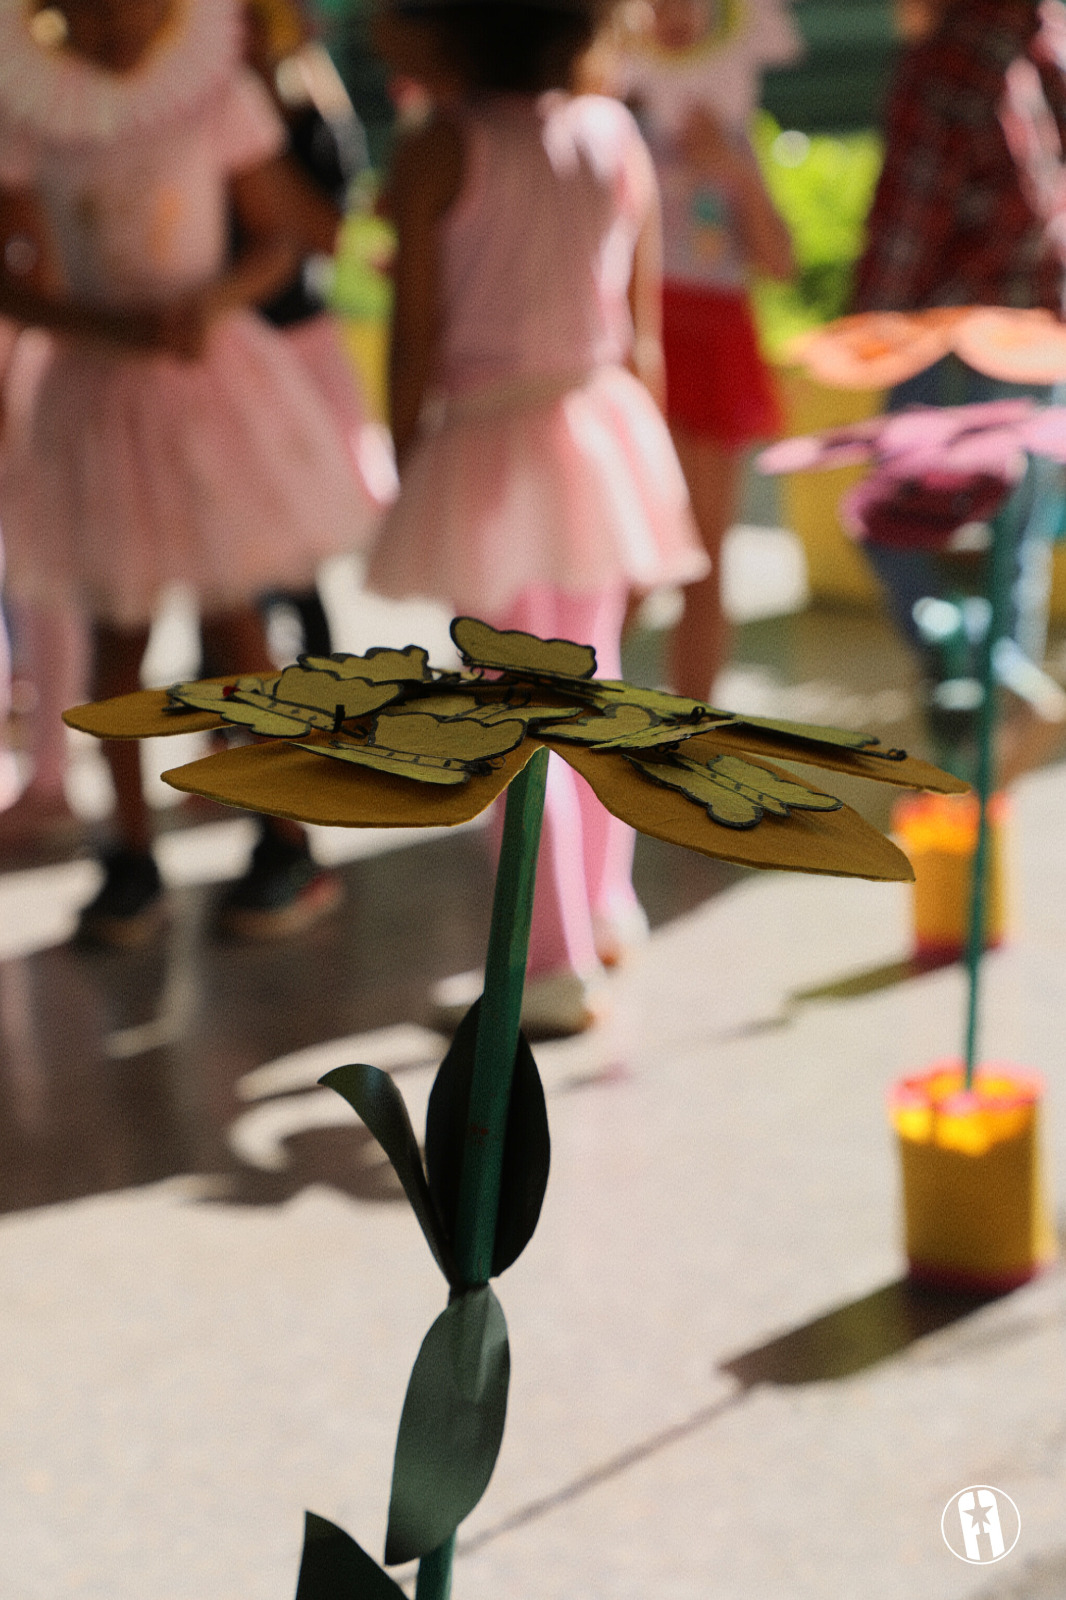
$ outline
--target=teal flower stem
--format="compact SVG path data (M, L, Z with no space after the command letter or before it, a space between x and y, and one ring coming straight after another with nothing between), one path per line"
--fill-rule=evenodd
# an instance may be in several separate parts
M982 694L979 715L977 761L974 783L978 801L978 831L973 862L966 962L968 983L968 995L965 1040L965 1090L972 1090L977 1060L981 968L986 932L990 844L989 805L994 785L994 742L997 719L997 700L995 666L996 645L1006 632L1014 554L1025 513L1022 486L1015 492L993 522L991 542L987 560L986 594L989 604L987 631L982 643L980 665Z
M419 1564L415 1595L415 1600L449 1600L452 1584L452 1570L456 1539L454 1532L447 1541L423 1557Z
M475 1052L454 1244L456 1259L465 1284L473 1286L488 1282L495 1239L504 1141L513 1071L518 1042L549 751L540 748L508 788L502 843L498 865ZM415 1600L449 1600L454 1537L421 1559Z

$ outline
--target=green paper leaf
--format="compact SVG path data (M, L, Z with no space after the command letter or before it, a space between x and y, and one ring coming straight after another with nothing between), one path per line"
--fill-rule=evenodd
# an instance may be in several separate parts
M351 1537L335 1524L308 1511L305 1515L305 1537L295 1600L406 1600L405 1593L394 1581Z
M880 743L876 736L825 726L799 723L766 718L735 715L732 720L732 726L760 729L809 742L814 742L874 753L868 748Z
M727 755L714 756L704 763L687 760L683 754L675 754L669 762L633 761L640 771L657 783L681 792L696 803L704 806L712 820L726 827L744 829L756 826L767 813L786 818L791 809L834 811L841 808L841 800L809 788L737 756Z
M525 723L511 718L486 724L475 716L463 715L444 718L404 707L384 710L375 720L365 743L341 734L326 744L297 744L315 753L420 782L448 785L464 783L471 775L490 771L489 761L512 751L526 738Z
M449 1283L456 1286L459 1279L445 1231L429 1188L415 1135L403 1097L391 1077L379 1069L363 1064L350 1064L333 1069L319 1080L322 1085L330 1087L351 1105L389 1158L436 1260Z
M302 655L297 659L300 666L316 672L329 672L340 678L361 679L372 683L431 682L427 651L423 647L411 645L402 650L386 647L374 647L361 656L340 652L327 656Z
M390 1565L423 1556L443 1543L480 1500L495 1466L504 1430L510 1363L506 1324L498 1299L487 1284L460 1294L435 1321L423 1341L410 1380L399 1424L384 1559Z
M516 1260L535 1232L547 1184L550 1164L550 1139L544 1091L528 1040L519 1034L504 1141L499 1200L491 1272L498 1276ZM429 1187L449 1240L454 1236L475 1052L479 999L463 1019L435 1079L428 1104L425 1147Z
M681 793L688 799L704 807L712 820L727 828L744 829L755 827L765 814L764 808L750 798L739 793L732 787L719 785L708 769L676 766L666 763L646 762L631 758L638 770L654 782Z
M700 724L706 728L715 722L728 722L733 720L733 713L717 710L701 702L662 691L640 687L621 680L596 679L586 686L590 696L597 705L605 706L624 704L638 706L661 718Z
M305 735L316 729L329 730L333 728L333 717L309 708L279 708L270 690L262 687L264 681L271 685L272 680L237 680L235 684L193 683L177 684L170 689L169 694L187 708L213 712L233 725L245 727L266 737L291 737Z
M340 675L336 672L298 664L283 669L273 694L281 709L314 707L329 717L328 727L333 727L336 721L360 718L378 710L400 696L401 685L396 681L369 682L364 679Z
M466 664L530 677L586 680L592 677L596 668L596 656L593 647L557 638L547 640L520 630L501 631L478 619L464 616L453 619L450 628L451 636Z
M309 744L299 740L294 741L299 747L319 756L324 756L391 775L420 782L446 786L466 783L471 775L477 768L471 764L383 749L370 745L336 739L326 743Z
M376 747L408 756L430 757L467 763L478 762L504 754L515 748L526 736L525 723L512 718L487 724L474 715L443 717L405 707L384 711L376 719L368 741Z
M417 697L406 702L406 709L421 709L447 721L458 717L479 722L487 726L516 719L528 725L549 721L553 722L583 715L586 711L584 705L559 703L555 705L533 703L530 692L513 686L501 687L494 692L480 680L473 680L465 693L451 688L446 692Z
M696 730L691 724L680 725L675 721L666 721L642 707L626 702L621 702L578 717L561 725L539 726L538 737L565 743L578 743L605 750L618 749L656 748L681 743L692 736Z

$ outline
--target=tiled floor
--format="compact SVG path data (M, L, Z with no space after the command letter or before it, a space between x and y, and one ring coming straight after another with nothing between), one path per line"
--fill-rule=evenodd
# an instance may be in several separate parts
M987 1305L917 1298L901 1279L894 1156L882 1112L888 1082L959 1047L964 985L958 968L911 976L906 888L742 872L641 840L636 877L655 930L640 963L614 981L612 1018L590 1036L538 1048L553 1130L553 1170L541 1225L527 1252L497 1286L510 1324L514 1375L504 1450L486 1497L460 1533L455 1600L1053 1600L1066 1593L1066 1283L1060 1271ZM443 1041L428 1025L432 980L476 964L484 948L489 891L478 830L412 842L367 837L344 866L346 906L299 945L249 950L212 937L212 883L238 870L249 824L222 817L171 824L161 849L175 914L159 947L135 955L87 954L63 943L95 869L82 857L0 873L0 1597L15 1600L290 1600L305 1505L337 1520L380 1555L396 1426L413 1357L443 1298L441 1281L376 1146L318 1079L331 1065L362 1058L394 1071L418 1127ZM987 962L986 1052L1041 1068L1052 1082L1047 1135L1061 1173L1066 1157L1062 1038L1066 1035L1066 767L1051 767L1018 785L1012 831L1017 881L1015 938ZM871 618L809 611L744 622L723 699L803 718L870 725L900 744L919 739L907 657ZM959 1488L991 1482L1018 1502L1023 1530L1016 1552L988 1570L955 1560L940 1539L940 1511ZM421 619L359 615L347 648L424 636ZM632 651L631 671L654 675L654 635ZM867 795L867 814L886 822L887 801ZM319 839L335 860L354 840Z

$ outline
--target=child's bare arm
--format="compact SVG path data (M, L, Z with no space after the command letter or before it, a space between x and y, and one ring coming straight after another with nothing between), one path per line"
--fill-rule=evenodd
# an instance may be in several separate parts
M254 168L236 175L232 181L231 193L239 224L248 237L260 240L283 236L298 246L302 254L333 254L342 217L334 203L308 179L289 156L282 154Z
M795 268L790 233L774 205L764 183L753 152L746 141L738 142L729 137L716 118L703 107L690 112L680 140L683 155L695 167L727 190L735 211L743 252L748 263L755 271L782 280L792 278Z
M398 238L394 269L394 307L389 367L391 427L398 460L401 464L415 437L424 396L432 378L440 329L440 299L439 224L461 190L464 152L461 132L452 120L436 115L431 122L409 135L398 148L391 173L387 202Z
M45 328L58 332L92 336L133 345L143 344L148 332L137 320L100 308L82 306L66 293L52 246L50 232L33 192L26 189L0 189L0 314L20 324Z
M211 322L226 311L260 304L291 280L302 259L310 254L332 254L341 218L336 208L309 183L289 157L282 155L233 175L230 184L230 198L243 241L239 250L219 277L199 291L162 309L160 341L170 351L188 358L200 354Z
M193 301L190 312L197 303L205 323L225 311L261 303L289 282L305 255L333 253L340 221L338 210L309 183L284 154L233 175L230 181L230 198L243 243L224 271Z
M32 190L0 190L0 314L22 325L40 327L53 332L95 339L139 351L171 350L188 356L197 354L208 319L196 295L189 301L132 307L109 307L83 303L70 295L55 257L51 234Z
M629 366L647 387L660 408L665 407L665 371L662 346L662 232L658 204L651 204L648 209L637 240L629 288L629 302L635 332Z

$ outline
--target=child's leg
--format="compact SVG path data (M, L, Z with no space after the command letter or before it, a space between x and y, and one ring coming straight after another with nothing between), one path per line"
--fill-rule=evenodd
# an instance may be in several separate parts
M163 885L151 851L152 827L142 782L139 740L104 740L103 751L111 772L116 801L115 818L117 846L103 852L104 879L98 893L80 914L78 938L119 948L140 945L160 927L164 918ZM103 698L134 692L139 688L139 670L148 641L148 627L121 628L108 623L96 623L94 630L95 657L93 686L96 697Z
M18 607L16 613L17 638L36 697L31 719L31 750L33 770L28 792L42 799L62 795L67 768L67 732L62 720L62 712L85 698L88 648L87 627L81 611L72 604L44 605L38 602Z
M723 608L721 581L721 555L724 536L736 516L743 462L743 454L676 426L671 431L689 490L699 533L713 564L709 576L683 589L684 609L669 644L669 680L674 691L704 701L711 694L714 680L729 656L730 627Z
M9 808L16 799L19 785L16 761L6 742L6 728L11 712L11 656L9 638L4 615L0 610L0 808Z
M143 788L139 740L103 740L103 753L110 769L116 799L115 826L121 846L126 851L142 854L150 852L152 835L149 811ZM140 687L140 666L148 644L149 630L147 625L126 629L102 621L94 625L93 697L100 699L136 692Z
M342 884L337 874L320 869L312 859L305 830L296 822L283 817L260 817L260 838L246 873L227 890L221 909L221 925L229 932L243 938L266 940L298 933L334 908L342 899ZM263 616L254 607L242 607L204 617L202 624L203 649L219 673L258 673L271 671Z
M530 979L567 971L586 978L596 973L598 964L585 871L582 810L579 800L577 775L554 755L550 758L535 892L527 971Z
M275 671L270 659L265 622L259 608L239 607L206 614L201 621L201 634L204 657L211 662L214 674L266 674ZM264 818L260 821L264 832L295 843L304 840L305 834L299 824L284 818Z
M634 929L644 918L631 881L635 838L634 830L617 819L602 805L589 785L578 774L573 774L580 809L586 884L598 954L610 964L619 957L618 942L624 942L626 928ZM611 590L592 597L560 595L562 616L560 636L594 644L597 651L597 676L621 679L620 641L629 597L623 589Z
M67 730L62 721L62 712L87 698L88 630L81 611L72 604L15 603L12 608L13 632L16 643L16 670L32 686L34 700L26 720L29 728L28 750L32 763L31 777L13 805L0 814L0 841L10 845L58 841L77 825L66 798L65 780L68 766Z
M593 975L599 967L593 918L637 905L630 881L633 831L608 813L589 788L559 757L550 761L531 933L528 971L531 978L562 972ZM619 638L627 594L622 586L586 595L570 595L539 585L521 593L503 615L493 619L494 626L592 644L597 649L598 675L616 678L620 673Z
M209 613L201 619L201 634L204 654L215 666L215 672L220 675L228 673L269 673L274 670L271 664L264 622L258 610L249 605L226 610Z
M102 747L110 768L116 796L116 828L121 845L129 851L146 852L151 849L152 831L150 815L143 788L139 740L105 740ZM140 669L149 639L148 625L125 629L104 621L94 625L94 650L93 694L99 699L135 692L140 688ZM204 641L220 671L251 672L270 670L261 621L252 609L245 609L208 618L203 625Z

